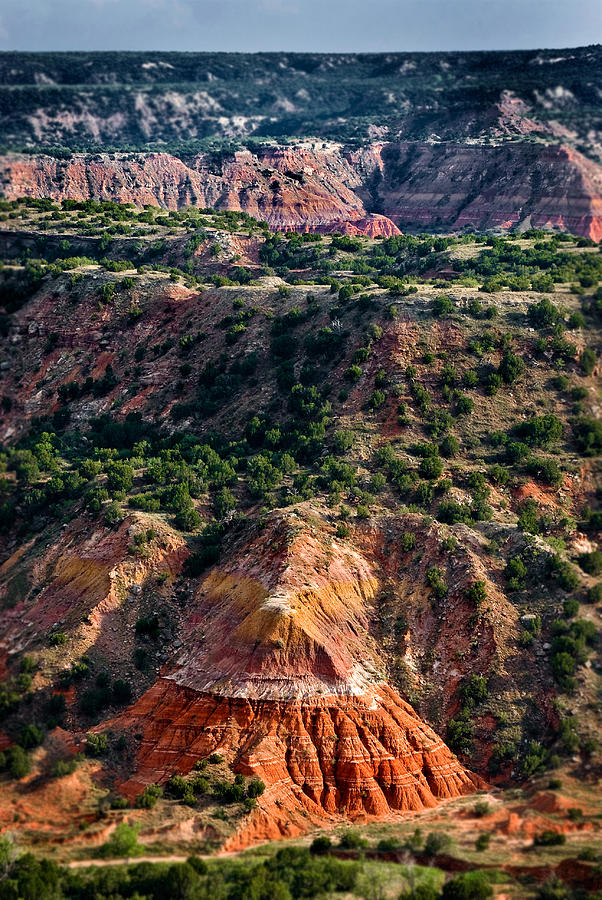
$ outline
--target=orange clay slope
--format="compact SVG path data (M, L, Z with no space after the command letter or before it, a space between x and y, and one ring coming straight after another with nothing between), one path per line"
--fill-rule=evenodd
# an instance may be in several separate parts
M262 779L268 786L257 807L228 845L231 850L257 840L301 833L314 822L366 815L384 816L394 812L435 806L438 800L470 792L481 784L478 777L466 771L444 743L384 681L382 661L368 631L368 614L379 582L367 561L347 544L332 537L318 520L312 521L290 512L274 514L267 527L251 540L241 540L224 564L212 570L200 585L189 612L185 647L159 680L116 723L141 735L135 775L121 787L131 797L147 783L166 780L173 772L188 773L196 761L216 751L225 754L235 771Z

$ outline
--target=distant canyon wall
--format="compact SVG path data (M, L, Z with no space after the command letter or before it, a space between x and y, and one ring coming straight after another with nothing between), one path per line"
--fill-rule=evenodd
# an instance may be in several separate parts
M272 230L326 231L339 230L349 233L388 236L402 230L447 230L528 227L556 228L598 240L602 239L602 167L567 146L508 142L498 145L416 142L376 143L354 151L337 144L273 147L254 154L246 149L229 156L196 155L184 160L166 153L74 155L69 161L45 156L8 155L0 158L0 191L10 200L21 196L108 200L177 209L190 205L243 211L267 223Z

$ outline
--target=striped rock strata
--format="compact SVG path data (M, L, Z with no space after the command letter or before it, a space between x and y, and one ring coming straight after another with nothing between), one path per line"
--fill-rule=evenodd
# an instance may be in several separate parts
M383 665L368 631L368 616L378 581L368 562L352 548L291 514L274 518L266 530L250 541L242 542L225 565L210 572L202 584L189 611L186 646L162 676L118 721L141 737L135 774L121 788L132 797L147 783L166 780L173 772L190 772L195 762L217 751L224 753L235 771L261 778L268 787L259 804L228 847L239 847L253 841L300 833L314 822L361 816L385 816L395 811L418 810L476 789L481 779L466 771L443 742L384 680Z

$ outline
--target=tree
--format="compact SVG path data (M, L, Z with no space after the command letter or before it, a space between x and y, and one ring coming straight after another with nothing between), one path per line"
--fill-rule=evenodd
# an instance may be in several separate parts
M139 825L130 825L125 822L121 822L117 826L107 842L100 849L100 855L107 857L122 857L126 858L137 855L144 849L138 843L138 837Z
M428 834L426 838L424 850L426 855L433 856L443 853L447 853L451 849L453 842L449 835L447 833L440 831L435 831Z
M439 448L441 455L447 458L451 458L456 456L459 450L459 441L452 435L448 435L442 441Z
M162 896L171 900L195 900L199 896L200 884L200 876L192 865L187 862L185 863L171 865L162 879L159 892L156 887L154 891L155 896Z
M333 445L336 452L342 455L352 447L354 442L354 433L349 430L339 430L334 433L333 440Z
M132 466L127 462L120 460L113 460L107 464L106 468L108 489L112 494L122 491L126 493L131 490L133 485L134 471Z
M237 502L233 494L225 485L216 494L214 498L214 510L217 518L221 519L236 508Z
M17 745L11 748L9 752L8 771L13 778L19 780L25 777L31 771L31 765L29 757L23 748Z
M466 591L466 598L477 606L486 601L487 597L487 589L486 582L482 580L479 580L474 582Z
M157 801L163 794L163 790L159 785L153 784L147 785L142 793L136 797L136 807L144 809L151 809L156 805Z
M481 703L488 698L488 693L487 680L484 676L473 674L464 679L460 689L460 694L464 707L472 707Z
M540 534L540 529L538 515L538 506L536 502L533 498L528 498L525 502L520 505L519 510L518 527L523 531L533 534Z
M553 414L547 414L534 417L523 424L517 429L527 444L531 446L544 447L548 447L558 442L561 438L563 434L563 425L561 420Z
M112 501L107 507L105 512L104 519L105 523L110 527L114 527L119 524L120 524L123 519L123 514L120 506L116 501Z
M454 304L450 297L446 295L441 295L433 300L432 307L432 313L436 318L449 316L454 311Z
M430 456L421 460L419 467L419 472L421 476L429 480L436 480L441 476L443 469L443 464L438 456Z
M449 881L444 886L441 896L442 900L486 900L493 897L493 889L485 872L477 870L460 874Z
M590 575L597 576L602 574L602 551L598 550L595 550L591 552L582 554L578 557L578 562L581 568Z
M590 348L585 348L581 354L579 360L582 369L585 375L588 376L594 372L597 361L596 353Z
M507 349L503 356L499 366L498 371L504 383L509 384L513 383L525 372L526 368L525 364L522 358L509 349Z
M255 799L259 797L264 793L265 789L265 784L261 779L255 779L250 781L247 787L247 795L251 798Z
M23 727L20 732L18 738L18 744L26 750L34 748L40 745L44 739L44 733L41 728L40 728L34 724L30 724Z

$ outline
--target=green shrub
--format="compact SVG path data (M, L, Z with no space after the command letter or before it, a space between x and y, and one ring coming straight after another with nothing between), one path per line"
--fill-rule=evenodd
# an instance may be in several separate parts
M489 814L491 810L491 805L487 801L483 800L478 800L472 809L473 814L478 818L481 818Z
M558 584L564 591L569 592L575 590L579 584L579 577L576 570L568 561L564 560L556 553L546 559L546 567L549 574Z
M442 900L488 900L494 896L493 889L489 880L488 873L477 870L463 873L454 877L443 886L443 890L441 896Z
M344 374L345 378L353 382L357 382L361 378L362 372L361 368L356 364L354 364L347 368Z
M119 460L115 460L108 463L106 467L108 489L112 493L130 491L133 485L134 474L134 470L130 463Z
M433 300L431 308L433 316L440 318L449 316L454 310L454 304L451 298L446 295L440 295Z
M315 837L310 846L310 853L314 855L324 855L329 853L333 846L331 839L325 836Z
M99 855L102 857L130 858L140 854L144 848L138 844L138 839L139 825L130 825L125 822L121 822L117 826L107 842L99 849Z
M582 417L575 422L574 427L574 434L578 448L585 456L595 456L602 453L602 422L596 419L587 417Z
M408 552L412 551L415 547L416 543L416 534L409 532L404 532L400 538L400 547L403 552Z
M69 759L58 759L53 765L50 773L53 778L61 778L74 773L76 771L80 758L76 756Z
M446 595L448 589L446 583L443 578L443 573L438 567L431 567L427 570L426 577L426 583L432 590L436 598L439 599Z
M475 842L475 851L482 852L488 849L490 844L491 838L491 834L486 832L479 835Z
M23 727L20 731L17 739L20 746L25 749L32 749L42 744L44 737L44 733L41 728L33 724L30 724Z
M534 846L558 846L566 844L566 835L550 830L545 830L534 836L533 842Z
M533 534L539 534L541 529L539 524L537 503L532 498L528 498L519 507L518 527L523 531Z
M542 745L534 741L531 741L523 758L521 768L523 776L530 777L543 769L547 766L549 759L549 753Z
M86 755L92 757L100 757L108 752L108 740L106 734L89 733L86 738L85 751Z
M251 798L257 798L261 796L264 792L266 787L263 781L259 779L253 779L248 783L247 788L247 795Z
M10 776L18 781L28 775L31 769L31 763L29 757L21 745L10 747L7 753L7 768Z
M136 807L144 809L152 809L163 795L163 790L159 785L153 784L145 785L144 791L136 797Z
M336 454L343 454L350 450L353 445L355 437L353 432L349 430L339 430L334 433L333 438L333 444Z
M448 721L446 732L446 741L449 746L454 752L467 754L471 751L474 729L472 723L463 716L459 716Z
M428 834L425 841L424 849L424 853L430 856L434 856L447 853L452 849L453 842L450 836L444 832L440 831L433 831Z
M582 352L579 359L580 364L583 371L586 376L590 376L594 372L597 362L597 357L595 352L590 348L585 348Z
M107 526L114 527L122 522L124 516L120 504L113 500L106 508L104 516L104 520Z
M505 351L499 366L498 372L505 384L512 384L518 380L526 371L526 367L523 359L509 349Z
M448 435L443 440L439 446L439 448L441 455L447 458L452 458L456 456L459 450L459 441L452 435Z
M49 637L49 642L50 646L60 646L64 645L67 641L67 635L62 632L53 632Z
M399 900L439 900L441 895L439 889L433 884L426 882L422 882L417 885L407 892L404 892L400 895Z
M595 550L591 552L579 555L578 560L579 565L587 574L595 576L602 574L602 551L598 550Z
M572 618L578 613L579 609L579 603L577 599L573 597L569 597L571 598L566 598L563 602L563 611L564 615L568 618Z
M419 468L419 474L424 478L431 480L435 480L439 478L443 471L443 464L438 456L432 456L422 459Z
M508 558L504 573L507 579L508 589L512 591L522 590L525 586L528 572L527 568L520 557Z
M465 708L471 708L485 701L489 697L487 682L487 678L473 673L465 678L462 683L459 691L462 704Z
M587 597L587 602L590 604L595 604L602 603L602 583L598 583L591 587L588 592Z
M386 393L381 390L375 390L370 397L368 402L370 408L374 411L378 410L385 404L387 397Z
M368 843L361 835L361 833L355 829L351 828L347 828L342 834L339 841L339 845L342 849L357 850L367 847Z
M468 601L478 606L487 600L487 587L486 582L482 580L475 581L466 591L465 595Z

